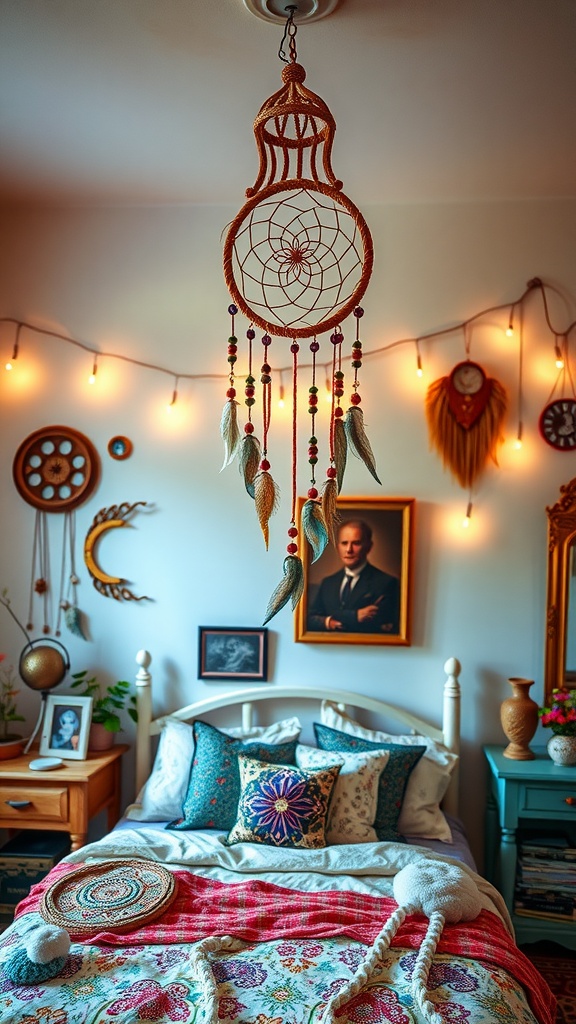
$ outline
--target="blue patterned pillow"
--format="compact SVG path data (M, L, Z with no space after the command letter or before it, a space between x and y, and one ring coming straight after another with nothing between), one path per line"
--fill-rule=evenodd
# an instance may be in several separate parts
M378 802L374 829L380 841L405 842L397 827L407 783L412 770L426 751L426 746L410 746L366 740L315 722L314 729L317 744L320 749L335 752L361 752L381 750L390 750L390 759L379 780Z
M243 842L254 842L280 847L293 847L313 849L326 847L326 831L328 812L334 784L342 765L333 765L318 769L300 769L278 764L268 764L242 755L238 757L241 781L241 790L237 819L226 840L227 845Z
M285 764L295 764L296 739L277 744L267 744L257 740L242 740L232 737L201 721L195 721L193 726L195 747L187 791L182 810L182 817L169 823L166 828L174 830L215 829L229 830L235 822L240 791L240 779L237 756L242 753L268 763Z

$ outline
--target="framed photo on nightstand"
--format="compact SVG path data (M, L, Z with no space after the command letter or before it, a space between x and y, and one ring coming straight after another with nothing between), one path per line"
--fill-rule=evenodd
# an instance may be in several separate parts
M65 760L84 760L86 757L93 701L93 697L57 696L49 695L47 699L39 752L43 756L57 756Z

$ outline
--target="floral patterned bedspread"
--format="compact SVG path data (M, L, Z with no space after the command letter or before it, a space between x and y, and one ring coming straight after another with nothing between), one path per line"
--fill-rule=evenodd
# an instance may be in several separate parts
M19 986L10 981L1 967L22 943L25 932L43 921L36 911L22 913L0 938L0 1024L167 1024L171 1022L207 1024L205 999L194 966L195 941L152 942L131 945L129 933L121 947L74 942L59 976L37 985ZM365 844L362 858L350 847L334 847L319 851L283 851L279 862L268 861L269 853L245 843L226 849L215 835L175 836L150 830L148 835L115 834L66 858L73 864L137 855L221 881L238 882L254 876L302 893L338 889L389 897L392 877L409 859L427 856L425 851L394 844ZM320 938L279 938L268 941L237 943L234 949L211 954L210 962L217 985L219 1022L228 1024L319 1024L328 999L351 977L366 955L366 944L343 934ZM553 1000L540 999L541 1012L537 1017L520 983L507 973L499 960L482 963L479 957L436 953L429 978L429 996L447 1024L553 1024ZM383 955L364 990L337 1012L339 1024L428 1024L410 991L417 950L394 946ZM498 915L502 900L484 880L475 875L487 910Z

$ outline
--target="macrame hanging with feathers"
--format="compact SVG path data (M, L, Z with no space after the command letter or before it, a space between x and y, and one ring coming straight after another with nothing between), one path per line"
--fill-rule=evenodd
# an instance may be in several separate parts
M378 482L374 458L364 427L356 372L362 361L358 324L363 312L359 305L372 273L373 250L370 232L359 210L344 194L330 164L336 122L324 101L303 85L307 74L296 58L294 9L290 7L279 54L283 61L282 88L264 102L253 124L260 165L254 186L246 190L247 201L229 226L224 244L223 263L225 281L233 301L228 310L233 322L228 344L229 386L221 419L221 433L224 444L224 469L237 457L248 494L254 499L257 515L268 549L269 521L279 504L279 491L271 475L269 449L272 372L269 351L274 337L291 338L292 374L292 489L291 516L283 578L269 600L265 623L290 601L294 609L303 592L304 577L295 518L297 487L297 407L299 339L313 338L310 347L313 359L312 379L307 398L313 426L308 444L308 461L312 469L311 483L301 517L301 530L316 559L337 534L337 498L342 486L348 448L360 458ZM331 332L332 400L328 437L328 469L320 492L316 486L315 467L321 450L314 421L319 408L315 377L320 335ZM248 372L245 385L245 402L249 412L242 439L238 422L235 379L238 345L233 321L239 309L248 320ZM340 404L344 391L342 364L343 323L353 312L356 318L356 337L351 356L355 373L351 405L345 417ZM262 412L262 441L257 440L252 415L257 398L257 382L252 371L254 326L263 330L264 357L260 373ZM289 40L289 59L281 47Z
M506 411L506 391L497 380L487 377L480 364L467 360L458 364L449 375L441 378L430 385L427 394L425 407L431 445L440 455L444 464L463 488L472 489L490 459L497 465L497 449L502 440L502 429Z

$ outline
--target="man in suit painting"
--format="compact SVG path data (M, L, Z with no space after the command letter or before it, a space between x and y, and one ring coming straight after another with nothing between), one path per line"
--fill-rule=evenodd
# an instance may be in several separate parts
M377 633L399 633L400 591L398 578L375 567L367 559L373 544L371 527L364 520L354 519L341 524L338 533L337 549L344 568L322 580L308 613L308 629L312 631L327 631Z

